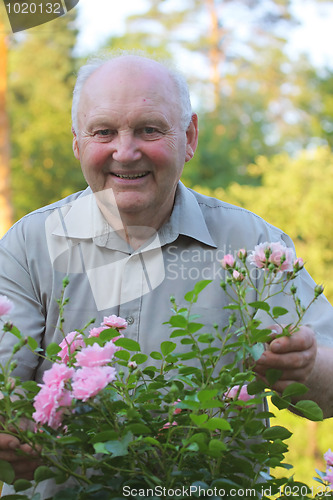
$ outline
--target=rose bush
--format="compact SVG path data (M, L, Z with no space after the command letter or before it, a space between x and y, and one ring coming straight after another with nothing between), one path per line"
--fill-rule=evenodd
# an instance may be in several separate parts
M236 498L288 498L283 489L295 484L283 457L288 448L285 442L291 434L286 428L274 424L274 414L267 409L266 400L270 396L275 407L293 409L313 420L322 420L322 411L311 401L292 402L292 397L306 393L306 387L297 383L289 385L281 395L271 389L281 374L275 370L267 372L267 382L257 379L253 367L271 338L272 330L264 327L257 313L264 310L273 324L280 325L285 335L291 335L298 327L306 311L322 291L322 287L316 287L311 304L300 304L293 281L303 266L303 261L294 258L289 249L277 243L263 243L248 255L245 249L225 256L221 264L226 271L226 280L220 284L230 300L228 323L208 332L192 310L201 292L211 282L201 281L183 297L187 305L178 306L172 298L173 314L168 322L171 328L170 340L162 341L159 352L142 353L138 343L126 337L126 320L115 316L105 317L103 323L88 330L66 333L60 345L50 344L43 354L33 338L27 338L4 318L3 335L15 335L18 339L11 358L1 366L0 385L2 396L0 400L1 432L14 434L40 454L43 464L36 470L34 483L24 480L15 480L14 472L9 463L0 460L0 479L13 485L16 493L6 497L15 499L40 498L35 487L41 482L51 478L63 488L51 498L57 499L166 498L210 497L215 499ZM44 375L42 384L12 378L16 352L22 348L28 348L52 361L52 367ZM286 328L279 321L288 311L282 307L270 307L270 299L278 294L289 295L298 319ZM7 298L0 297L0 314L8 314L12 308ZM261 274L260 289L250 273L254 266ZM302 484L302 495L296 498L311 498L311 489ZM278 467L287 471L284 477L276 478L273 471ZM60 331L66 302L60 298ZM33 427L21 426L22 415L32 423ZM327 486L331 478L329 468L323 480ZM254 290L258 300L254 302L247 299ZM184 350L179 352L175 341L179 341Z

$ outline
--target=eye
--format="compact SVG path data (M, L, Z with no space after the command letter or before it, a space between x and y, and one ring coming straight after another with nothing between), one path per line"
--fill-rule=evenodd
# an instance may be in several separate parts
M143 129L145 134L150 135L151 135L157 132L157 129L153 127L144 127L144 129Z
M98 130L96 133L96 135L103 136L107 136L111 134L111 130L109 129L101 129L103 130Z

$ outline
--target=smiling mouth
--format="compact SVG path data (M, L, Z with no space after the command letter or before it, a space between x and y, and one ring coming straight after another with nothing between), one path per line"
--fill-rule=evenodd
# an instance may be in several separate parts
M119 178L123 179L127 179L131 180L141 178L146 176L150 173L149 172L145 172L143 173L127 175L129 174L119 174L113 173L111 174Z

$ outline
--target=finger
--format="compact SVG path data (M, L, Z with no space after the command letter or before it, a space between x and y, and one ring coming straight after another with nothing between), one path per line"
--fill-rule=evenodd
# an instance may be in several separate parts
M298 352L309 350L315 348L316 342L314 333L310 328L302 327L299 331L295 332L289 337L280 337L276 338L269 344L268 349L273 352L277 353Z
M277 369L285 371L289 370L294 371L305 368L312 368L314 362L315 356L315 350L309 349L308 350L296 352L289 352L285 354L277 354L271 351L265 351L259 359L256 364L256 369L260 371L265 371L270 368Z
M9 434L0 434L0 451L14 450L20 447L20 442L18 438Z

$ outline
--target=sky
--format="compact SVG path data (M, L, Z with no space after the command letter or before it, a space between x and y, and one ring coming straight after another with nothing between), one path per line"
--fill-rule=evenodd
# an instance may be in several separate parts
M124 21L127 15L137 13L143 13L147 4L146 0L80 0L78 7L78 24L80 31L77 49L77 53L81 55L98 50L106 39L110 36L123 33L125 26ZM292 54L297 54L301 51L308 53L313 64L317 66L328 66L333 67L333 2L314 5L311 0L293 0L293 8L294 12L301 23L290 35L289 49Z

